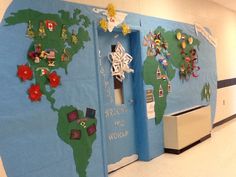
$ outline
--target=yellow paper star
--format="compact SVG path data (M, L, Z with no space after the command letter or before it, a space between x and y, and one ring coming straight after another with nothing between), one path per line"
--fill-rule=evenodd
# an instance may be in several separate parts
M107 23L106 19L102 18L104 19L101 19L99 23L100 27L105 31L103 32L106 32L108 28L108 21Z
M131 32L131 30L129 26L125 23L124 22L121 26L122 32L124 36Z
M116 11L114 5L110 3L111 4L108 4L107 8L108 16L110 17L114 17L116 15Z

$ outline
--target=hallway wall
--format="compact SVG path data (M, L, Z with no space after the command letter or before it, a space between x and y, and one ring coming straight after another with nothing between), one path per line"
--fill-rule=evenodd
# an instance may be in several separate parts
M157 0L159 1L151 0L128 0L128 4L126 0L66 0L72 2L76 2L95 6L104 7L110 2L114 3L118 10L133 12L150 16L160 17L161 18L183 22L193 24L198 23L210 29L213 35L217 41L216 56L217 62L217 67L218 81L232 78L236 78L236 72L234 64L234 61L236 57L235 49L236 47L236 12L232 11L214 3L203 0L196 1L192 0ZM217 94L217 103L216 111L215 122L219 122L219 121L232 115L236 113L235 109L236 105L234 94L233 94L236 90L236 86L230 86L232 87L218 89ZM0 20L11 0L0 0Z

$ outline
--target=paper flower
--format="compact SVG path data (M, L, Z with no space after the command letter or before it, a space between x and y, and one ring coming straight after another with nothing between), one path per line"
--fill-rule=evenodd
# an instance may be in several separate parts
M60 83L60 75L59 77L55 71L49 74L49 82L51 83L49 83L52 88L56 88Z
M18 76L22 81L31 80L33 76L33 73L31 69L28 65L21 65L17 67L19 68L18 69L17 74Z
M131 30L129 26L125 23L124 22L121 26L122 32L124 36L131 32Z
M39 101L41 100L42 92L41 94L40 86L38 85L30 85L32 86L28 89L29 99L34 102Z
M105 33L108 29L108 21L107 23L106 18L105 20L104 18L100 20L99 24L100 26L104 31Z
M107 8L107 12L110 17L115 17L116 13L116 12L115 8L113 4L108 4Z

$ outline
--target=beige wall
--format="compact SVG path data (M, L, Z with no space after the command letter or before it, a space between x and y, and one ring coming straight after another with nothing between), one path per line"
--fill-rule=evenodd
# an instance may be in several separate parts
M66 0L72 2L76 2L95 6L104 7L110 2L114 3L117 9L152 16L193 24L194 23L199 23L209 28L214 36L216 37L217 41L216 58L217 56L217 68L218 80L228 79L236 77L235 61L236 59L236 13L214 3L210 2L206 0L197 0L199 1L191 0ZM236 87L226 88L218 90L217 95L218 95L217 102L216 117L215 122L219 121L223 118L230 116L235 113L236 103L231 100L236 100L236 95L232 93L236 92ZM0 20L7 6L12 0L0 0ZM222 100L226 100L224 105Z

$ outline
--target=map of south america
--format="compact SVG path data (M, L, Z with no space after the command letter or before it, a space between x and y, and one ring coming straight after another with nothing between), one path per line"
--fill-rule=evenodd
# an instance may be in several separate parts
M74 9L73 14L67 11L62 10L58 11L58 14L44 13L30 9L23 9L11 14L10 16L5 19L5 26L8 26L20 24L25 24L26 28L26 34L22 34L29 38L33 41L28 48L28 52L25 57L25 60L18 64L25 64L28 69L25 73L32 70L32 79L29 79L33 86L38 86L38 90L34 90L32 94L29 92L29 97L34 105L34 101L40 101L41 95L45 97L50 104L52 110L58 114L58 118L57 131L58 135L62 141L69 145L72 149L77 172L80 177L87 177L86 171L92 151L92 145L96 138L96 122L95 113L96 111L91 108L87 108L86 113L71 105L66 106L62 104L59 108L55 106L56 99L53 97L57 86L63 85L60 81L60 76L56 75L59 68L64 70L66 75L68 72L67 67L74 58L73 56L77 53L84 47L84 43L90 40L89 34L87 30L91 23L88 17L82 14L80 9Z

